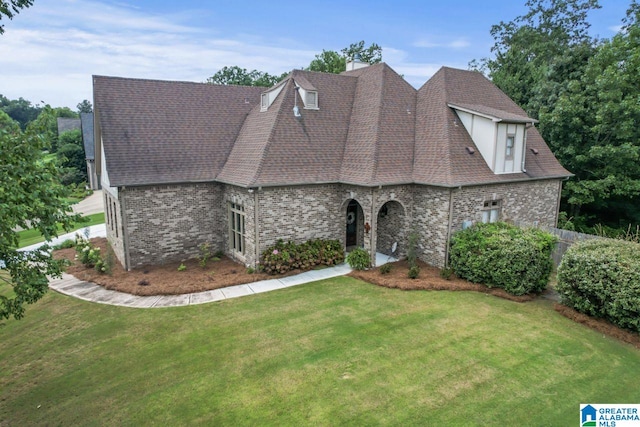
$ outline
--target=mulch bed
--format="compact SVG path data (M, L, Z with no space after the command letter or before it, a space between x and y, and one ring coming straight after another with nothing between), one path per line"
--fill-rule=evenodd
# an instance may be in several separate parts
M92 269L87 268L75 260L75 248L54 251L54 258L66 258L72 264L65 271L81 280L93 282L109 289L140 296L163 295L177 295L211 290L296 274L302 272L298 270L282 275L274 276L263 273L248 273L245 267L226 257L218 261L209 261L205 268L200 267L197 260L185 260L186 271L178 271L179 262L151 266L125 271L115 258L111 275L101 274ZM449 280L440 276L440 269L428 265L419 261L420 273L418 278L412 279L407 278L408 264L405 260L394 263L390 272L384 275L376 268L363 271L354 271L348 275L382 287L404 290L427 290L472 291L484 293L520 303L535 300L539 295L514 296L499 288L490 288L481 284L475 284L453 276ZM565 317L612 337L640 348L640 335L620 328L605 320L589 317L561 304L556 303L553 308ZM92 245L100 248L105 255L109 249L105 238L96 238L91 240Z
M512 295L499 288L490 288L481 284L475 284L465 280L452 276L449 280L440 276L440 269L428 265L420 261L418 263L420 270L419 278L413 279L408 279L407 274L409 267L407 261L403 260L392 264L392 269L388 274L382 275L377 268L371 269L364 271L353 271L350 276L384 287L405 290L437 290L460 291L475 291L490 294L502 298L517 302L521 302L532 301L538 297L535 295L528 295L518 296Z
M594 318L576 311L566 306L556 303L553 308L562 315L578 323L582 324L603 334L617 339L630 344L640 349L640 335L620 328L603 319Z

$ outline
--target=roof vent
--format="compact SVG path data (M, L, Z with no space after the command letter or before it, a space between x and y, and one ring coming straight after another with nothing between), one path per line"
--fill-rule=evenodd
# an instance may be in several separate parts
M466 149L469 154L473 155L475 153L475 149L473 147L469 146L467 146Z
M539 151L535 148L530 148L531 152L535 155L538 155Z

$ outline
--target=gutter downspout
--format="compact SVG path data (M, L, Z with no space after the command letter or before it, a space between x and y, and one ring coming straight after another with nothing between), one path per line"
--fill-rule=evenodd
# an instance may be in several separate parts
M254 268L258 269L257 268L259 264L260 256L259 231L259 203L258 191L254 189L254 227L255 239L254 237L255 243L255 255Z
M445 248L445 260L444 264L445 268L449 266L449 258L448 260L450 241L452 232L452 227L453 205L453 192L456 190L451 188L449 198L449 215L447 235L446 243Z
M122 231L125 261L125 270L130 272L131 268L130 254L129 235L128 224L127 220L126 209L126 196L125 187L120 187L119 191L118 191L120 203Z

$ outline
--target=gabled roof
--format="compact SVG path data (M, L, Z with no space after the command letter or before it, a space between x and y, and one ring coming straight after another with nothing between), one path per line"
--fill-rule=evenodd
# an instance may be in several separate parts
M57 117L57 125L58 135L59 135L65 132L81 128L81 123L80 119L74 118L67 118Z
M247 187L343 182L367 186L414 183L444 186L470 185L518 180L566 177L570 175L556 160L536 129L529 128L526 148L536 149L537 155L527 149L525 173L495 175L480 155L470 155L466 148L475 145L466 130L459 122L453 108L461 108L506 122L533 123L525 112L480 73L442 67L420 90L416 90L386 64L381 63L336 75L296 70L276 86L282 88L266 111L260 111L260 94L265 92L264 88L98 77L94 77L95 111L102 136L111 186L206 181L217 181ZM318 92L318 109L306 109L295 86ZM295 117L292 110L295 104L300 108L301 117Z
M539 121L524 115L516 114L487 106L486 105L468 104L461 103L457 104L449 103L448 106L454 109L468 112L489 118L495 122L524 123L536 123Z
M215 180L225 163L245 119L250 110L258 105L263 88L253 87L210 85L202 83L176 82L94 76L94 113L98 115L109 178L112 186L139 185L185 182L202 182Z
M527 151L525 157L526 173L494 174L481 156L477 154L470 154L466 147L477 148L451 106L476 106L480 105L483 114L491 113L496 117L509 121L530 123L533 119L528 118L525 112L481 73L443 67L418 91L416 137L416 147L414 159L413 179L416 183L447 186L475 185L523 180L550 178L564 178L572 175L561 166L535 128L529 128L527 132Z
M83 141L84 148L85 152L85 159L90 160L94 160L95 156L94 134L93 113L81 113L80 116Z

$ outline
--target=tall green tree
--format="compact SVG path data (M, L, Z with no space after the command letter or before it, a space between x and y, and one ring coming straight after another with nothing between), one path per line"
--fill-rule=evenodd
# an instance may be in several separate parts
M346 67L346 63L348 59L354 59L357 55L362 62L373 64L378 63L382 61L382 47L374 43L365 48L365 40L359 42L350 44L350 46L342 49L340 53L329 50L324 50L313 59L307 69L313 71L339 74L345 71Z
M34 0L10 0L8 1L4 0L0 0L0 20L2 20L3 16L12 19L21 9L30 7L34 2ZM4 25L0 25L0 35L4 33Z
M0 94L0 109L6 113L20 124L20 128L24 130L29 122L35 120L38 116L41 110L39 106L30 104L32 103L26 100L21 97L16 100L11 100Z
M31 127L38 130L41 136L45 138L49 148L52 152L56 152L58 149L58 131L57 118L78 118L78 114L69 109L68 107L56 108L47 107L42 110L36 119L27 126L27 130Z
M77 112L80 113L91 113L93 112L93 108L91 102L86 99L81 102L77 104Z
M490 32L495 42L491 50L495 57L480 61L479 68L487 71L492 81L528 112L533 118L538 118L541 110L549 110L566 88L567 83L580 77L588 60L595 52L597 41L590 36L588 32L590 25L586 17L590 11L600 8L597 0L527 0L526 5L529 9L527 13L509 22L502 21L492 27Z
M268 73L256 70L249 71L246 69L236 66L225 66L212 76L206 79L206 83L212 84L229 85L258 86L270 87L277 83L286 77L287 73L277 76L268 74Z
M60 184L58 180L59 172L55 162L45 162L42 158L43 150L48 149L46 140L40 133L41 129L31 126L27 131L11 133L0 129L0 220L0 256L3 266L0 272L0 281L2 288L10 287L14 292L0 292L0 319L7 319L12 316L19 320L24 314L26 305L38 301L48 289L48 276L60 276L63 265L62 261L54 260L48 250L44 249L26 252L16 250L19 240L16 228L35 227L48 241L58 235L58 223L66 230L70 229L73 222L79 219L77 215L68 215L72 208L62 200L68 196L68 189Z
M15 133L20 131L20 127L18 123L14 120L7 114L4 111L0 110L0 131L4 130L8 133Z
M542 114L541 119L556 154L562 162L576 174L576 178L565 185L566 204L572 216L583 214L593 217L595 222L601 222L615 227L624 226L628 223L640 224L640 88L638 81L640 74L640 6L634 0L627 12L622 30L610 40L603 42L595 55L591 57L580 78L570 82L566 92L562 94L551 110Z
M63 185L76 184L80 184L88 180L86 166L86 159L83 144L82 135L79 129L67 131L59 135L58 140L58 149L56 154L59 162L61 175L60 180Z

